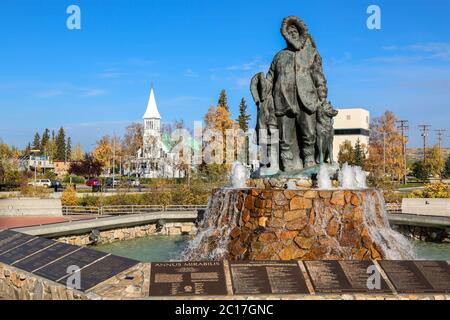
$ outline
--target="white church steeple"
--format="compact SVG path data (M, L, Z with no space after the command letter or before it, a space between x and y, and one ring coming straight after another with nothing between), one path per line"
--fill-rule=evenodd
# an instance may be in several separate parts
M153 87L152 87L150 92L150 96L148 102L146 111L143 117L143 119L161 119L156 103L155 97L154 94Z
M160 123L161 117L157 107L154 93L153 86L152 87L150 93L149 101L148 102L146 111L143 117L144 121L144 135L148 136L159 137L160 135Z

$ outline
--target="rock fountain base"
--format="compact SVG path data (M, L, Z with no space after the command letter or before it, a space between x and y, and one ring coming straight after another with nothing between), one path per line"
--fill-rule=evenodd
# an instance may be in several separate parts
M233 260L289 260L293 259L310 260L328 260L412 259L410 243L398 233L391 229L385 214L383 197L380 191L374 189L348 190L335 189L331 190L300 189L296 190L267 189L247 188L249 189L218 189L213 191L208 210L203 221L199 227L199 233L190 245L185 255L186 259L199 260L205 259L210 260L228 259Z

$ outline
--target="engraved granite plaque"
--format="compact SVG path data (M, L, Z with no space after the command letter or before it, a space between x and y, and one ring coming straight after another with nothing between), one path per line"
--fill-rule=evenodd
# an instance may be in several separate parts
M354 293L358 292L371 293L390 293L389 288L379 272L372 270L373 263L370 261L337 261L331 260L329 261L306 261L305 264L308 274L311 279L314 289L318 293Z
M12 265L26 271L32 272L63 257L68 254L77 250L80 250L81 248L76 246L70 245L63 243L56 243L56 244L42 251L32 255Z
M10 234L10 236L0 240L0 254L2 254L29 241L35 237L25 234L15 232Z
M30 255L51 245L57 242L41 237L39 237L23 244L18 247L0 255L0 261L7 264L11 264L24 258Z
M450 292L450 267L447 262L443 261L380 261L379 263L394 286L398 293L445 293Z
M151 263L150 291L150 296L185 296L208 295L226 295L227 293L223 261L209 261L205 262L173 262Z
M298 264L296 261L230 261L230 268L232 281L232 285L234 294L309 294L305 280Z
M138 261L118 256L111 255L106 257L83 269L79 271L80 273L80 280L81 290L84 291L88 290L100 283L134 266L139 263ZM66 280L68 276L58 281L60 283L65 284L67 280Z
M51 280L56 281L68 275L67 271L69 266L75 266L81 269L86 266L107 255L107 254L102 252L85 248L82 248L81 250L73 252L65 257L50 264L34 272L36 274L43 277Z

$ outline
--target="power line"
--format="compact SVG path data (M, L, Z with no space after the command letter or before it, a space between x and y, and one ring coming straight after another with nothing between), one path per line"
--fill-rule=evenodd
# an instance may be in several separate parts
M408 120L399 120L395 122L399 124L398 129L402 130L401 131L402 141L402 150L404 170L403 175L403 183L406 184L407 182L407 165L406 150L407 138L408 140L407 130L409 129Z
M421 131L421 135L423 138L423 161L425 164L426 160L426 145L427 141L426 138L428 135L429 129L431 126L432 125L428 125L424 124L425 125L419 125L420 131Z
M442 143L444 136L444 132L448 131L445 129L438 129L433 131L437 132L436 133L438 142L439 149L440 151L442 147Z

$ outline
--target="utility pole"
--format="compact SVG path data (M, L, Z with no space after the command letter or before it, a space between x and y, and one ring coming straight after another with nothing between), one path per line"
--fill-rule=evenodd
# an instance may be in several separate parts
M443 138L444 136L444 132L448 131L445 129L439 129L437 130L433 130L436 132L438 143L440 153L441 151Z
M408 120L398 120L397 123L399 123L398 129L400 129L402 138L402 149L403 157L404 169L403 180L403 184L407 184L407 166L406 147L408 137L406 132L409 128L408 124Z
M419 125L420 131L421 131L421 135L423 138L423 162L425 165L426 159L426 138L428 135L429 129L431 126L432 125L428 125L424 124L425 125Z
M386 174L386 132L383 132L383 166L384 174Z
M113 166L112 171L113 179L112 188L115 189L115 155L116 143L115 139L116 140L115 134L114 133L113 140Z

